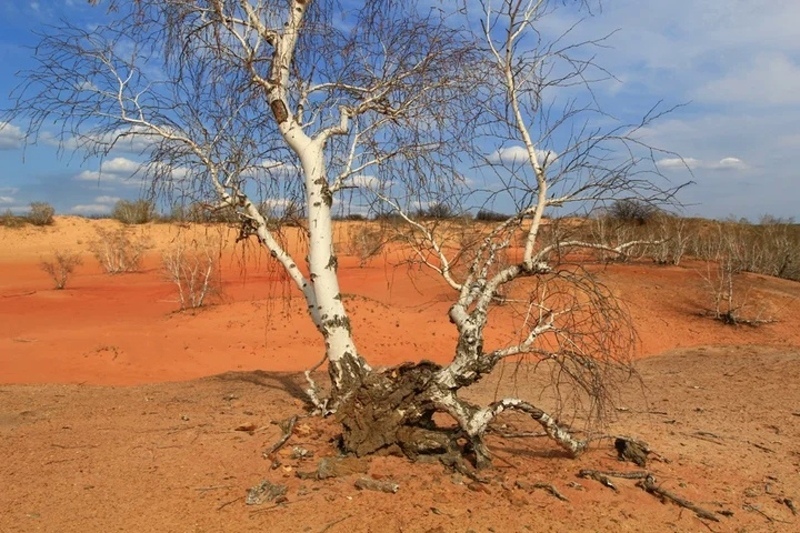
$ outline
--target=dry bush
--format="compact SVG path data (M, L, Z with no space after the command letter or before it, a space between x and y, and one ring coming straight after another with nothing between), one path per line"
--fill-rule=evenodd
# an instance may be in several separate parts
M711 317L729 325L744 325L757 326L774 322L776 320L767 314L768 310L766 306L757 302L752 296L751 289L741 282L742 274L736 271L731 261L723 257L720 261L707 264L705 272L701 274L710 298L711 306L709 313Z
M651 241L647 223L617 218L605 215L590 219L589 236L586 240L593 242L604 243L612 247L625 243L635 241ZM602 262L609 262L613 261L624 262L634 259L638 259L644 256L650 245L644 244L637 244L626 249L624 253L617 253L604 249L596 249L592 251L596 259Z
M96 231L97 238L89 244L90 250L107 273L114 274L139 271L144 253L153 247L149 239L141 235L136 235L130 230L126 228L120 228L116 230L107 230L99 227Z
M800 280L800 226L789 221L764 216L759 224L751 224L746 221L731 221L719 222L698 233L697 237L690 242L689 253L703 260L716 260L718 252L718 240L723 239L727 242L726 246L735 270L758 273L787 279Z
M713 318L730 325L745 324L755 326L775 321L772 317L765 316L766 309L752 301L750 288L742 286L741 275L748 263L751 243L745 237L750 232L743 225L719 224L716 232L709 233L704 238L701 250L703 257L707 262L705 271L701 275L707 288L711 303L710 313Z
M200 240L194 239L189 240L183 239L176 240L162 255L162 267L169 281L177 287L180 310L200 308L208 302L210 298L221 296L221 279L218 262L220 243L206 238Z
M648 254L656 264L664 264L679 265L686 254L694 234L689 221L683 218L665 213L661 213L655 217L647 238L654 243L649 248Z
M55 209L49 203L43 202L32 202L30 205L30 211L27 218L30 223L36 226L41 226L52 225L54 222Z
M51 260L42 260L39 267L48 274L53 280L55 289L60 290L64 289L68 280L73 273L76 267L82 264L82 260L80 256L73 252L55 251Z
M480 209L474 217L475 221L482 222L501 222L507 220L509 217L509 215L485 209Z
M346 243L346 254L358 257L360 266L363 267L373 258L380 253L387 241L386 233L379 224L360 223L349 228Z
M10 209L6 209L0 216L0 226L10 228L18 228L23 227L26 221L25 218L14 214Z
M643 200L633 199L620 199L613 202L606 210L606 215L610 218L619 222L629 224L633 223L643 225L655 218L659 212L657 207Z
M111 217L125 224L144 224L153 220L155 216L155 207L152 201L142 199L134 201L122 200L117 201L113 208Z

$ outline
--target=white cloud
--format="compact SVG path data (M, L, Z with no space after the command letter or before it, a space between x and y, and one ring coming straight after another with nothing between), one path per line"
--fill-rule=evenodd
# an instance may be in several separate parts
M800 66L784 54L774 53L748 58L736 65L723 76L709 81L690 93L696 100L704 102L745 103L758 107L772 105L800 105Z
M0 150L12 150L21 148L23 143L24 135L20 128L7 122L0 121Z
M296 204L296 202L292 200L283 198L268 198L261 203L267 207L274 208L283 208L288 206L292 204Z
M85 170L80 173L74 177L75 180L80 181L102 181L109 182L118 180L118 177L107 174L102 174L98 171L93 171Z
M361 188L372 189L378 186L380 182L375 176L369 175L355 175L348 180L350 185Z
M15 199L13 197L7 196L0 196L0 203L5 204L15 203Z
M526 148L520 145L515 145L498 149L489 156L489 160L493 162L498 162L514 164L523 164L528 162L528 152ZM541 150L537 149L536 152L540 164L547 166L553 163L557 157L557 153L549 150Z
M83 181L116 182L123 183L138 172L143 169L143 164L123 157L115 157L115 158L104 160L101 164L99 170L85 170L75 176L74 180Z
M700 169L709 170L742 170L748 166L741 159L734 157L725 157L718 161L704 161L699 159L688 157L686 158L672 157L662 159L657 161L657 165L663 169L685 169L696 170Z
M85 215L98 214L105 214L110 213L112 206L108 204L103 203L99 204L85 204L75 205L70 208L69 212L77 214Z
M59 136L49 132L42 132L40 140L44 143L70 150L78 150L94 143L109 148L113 143L113 150L120 153L137 154L145 153L152 148L154 143L160 139L156 136L151 134L143 127L138 126L129 128L121 128L114 131L96 135L89 135L85 138L71 137L62 140ZM88 89L88 85L83 88Z
M715 165L710 168L717 169L742 169L746 167L746 165L741 159L733 157L727 157L722 159Z
M279 161L268 159L259 162L242 172L243 176L251 178L258 178L266 176L287 175L296 172L296 169L293 165Z
M101 166L101 171L112 173L124 173L131 174L136 172L141 168L141 164L139 163L123 157L115 157L115 158L104 161Z
M120 197L110 196L99 196L94 199L94 201L100 204L114 204L120 200L121 199Z

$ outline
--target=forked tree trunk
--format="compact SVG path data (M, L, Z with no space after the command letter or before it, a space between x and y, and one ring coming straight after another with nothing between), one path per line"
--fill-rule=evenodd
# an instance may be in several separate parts
M306 298L309 314L323 337L331 382L331 404L343 429L342 440L344 451L365 455L386 448L397 447L411 457L421 454L437 454L459 458L473 451L478 467L489 463L489 454L482 440L490 422L505 409L516 409L532 415L560 445L576 454L585 446L562 430L547 414L531 405L515 399L503 400L482 409L457 398L458 389L473 383L497 363L482 356L482 329L486 322L485 305L479 306L471 320L458 320L460 337L454 362L447 369L428 362L404 365L382 372L373 371L358 353L352 336L350 320L343 304L337 274L338 262L334 250L331 208L333 199L325 161L325 145L331 136L348 132L348 110L341 109L341 123L309 137L288 105L289 73L297 40L302 28L307 2L294 0L283 33L268 36L276 41L270 80L261 79L256 71L253 78L265 88L271 110L286 143L299 157L304 178L309 235L308 280L303 276L285 252L278 250L279 258ZM438 428L432 419L435 412L448 413L455 421L454 428ZM252 217L260 221L262 240L269 246L266 222L254 212ZM508 280L503 278L485 291L490 300L495 287ZM462 319L466 313L463 308L455 314ZM542 180L542 170L537 167L537 179Z

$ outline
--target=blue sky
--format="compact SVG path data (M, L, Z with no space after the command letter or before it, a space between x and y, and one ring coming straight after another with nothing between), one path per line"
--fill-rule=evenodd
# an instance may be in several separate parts
M697 182L681 195L687 214L718 218L731 216L755 219L764 214L800 219L800 175L796 163L800 149L800 50L796 21L800 19L800 3L795 0L707 0L703 3L692 0L616 0L604 3L603 13L580 24L574 36L589 39L620 29L609 41L611 48L600 50L597 60L619 79L603 84L601 97L612 114L628 117L662 99L667 105L688 103L645 131L645 139L651 144L682 155L685 164L664 155L659 168L676 183L692 179ZM60 213L96 213L107 211L118 198L135 198L140 192L139 184L125 179L137 165L131 153L116 152L103 162L102 174L99 161L83 161L81 154L59 153L55 144L44 142L24 149L18 124L10 123L0 129L0 211L25 209L29 201L50 201ZM44 30L61 18L88 25L102 15L102 8L90 8L84 0L39 1L1 0L0 5L0 109L12 106L9 93L19 82L16 72L29 66L36 38L31 32ZM568 23L557 16L547 22L555 27Z

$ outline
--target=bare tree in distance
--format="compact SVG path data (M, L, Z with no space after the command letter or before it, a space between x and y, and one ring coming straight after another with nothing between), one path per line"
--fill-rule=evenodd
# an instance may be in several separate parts
M31 139L55 118L63 123L62 138L96 155L106 155L118 145L139 139L154 189L189 194L217 209L234 209L240 218L241 238L256 237L304 296L310 317L323 338L331 391L325 399L308 373L309 394L320 412L334 413L343 427L343 450L363 455L397 444L410 456L425 453L472 457L479 467L491 462L485 438L490 423L505 410L518 410L534 418L559 445L577 456L588 444L551 412L521 398L505 398L481 407L462 399L458 392L492 372L502 362L527 357L550 370L557 409L568 384L570 401L584 405L589 419L601 413L613 382L612 374L624 365L633 342L627 315L618 301L579 264L563 264L575 249L601 249L620 253L635 243L588 242L569 238L543 243L546 212L562 206L596 203L631 194L651 202L669 197L639 170L639 154L650 152L633 138L634 128L595 129L579 115L600 112L591 105L547 108L543 103L555 91L591 87L593 61L572 58L575 45L537 41L536 24L561 2L508 1L481 4L481 29L475 33L457 6L436 8L390 0L346 8L333 0L231 1L142 0L111 3L111 23L88 31L71 25L44 35L37 51L38 68L27 73L10 118L29 117ZM451 364L411 363L375 371L357 349L339 285L332 225L333 203L353 189L389 208L410 227L417 259L438 272L457 295L448 317L459 333ZM481 235L468 249L442 239L447 220L416 219L414 207L450 204L469 188L460 171L468 161L481 161L501 182L501 191L516 204L516 213ZM301 208L308 250L306 269L283 246L278 228L282 222L258 207L264 202ZM491 347L485 338L491 310L505 292L518 311L516 327L503 344ZM432 420L437 411L451 415L456 426L442 428ZM506 141L522 148L522 158L502 158ZM479 139L495 143L498 156L480 155Z

